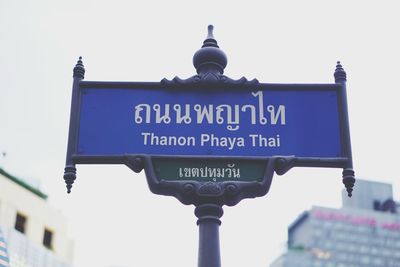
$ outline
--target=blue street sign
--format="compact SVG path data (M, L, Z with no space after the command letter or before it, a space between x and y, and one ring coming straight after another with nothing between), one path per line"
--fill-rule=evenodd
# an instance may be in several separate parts
M176 77L171 80L164 79L158 83L83 81L85 71L81 57L75 65L66 164L63 175L69 194L76 177L75 164L124 164L136 172L145 171L150 190L156 194L173 196L186 205L192 204L196 206L195 213L199 227L199 267L220 267L218 228L221 222L219 218L223 215L222 205L234 206L243 199L259 197L268 193L274 173L282 175L293 167L343 167L342 178L350 197L355 181L352 163L346 91L346 72L338 61L334 75L336 84L261 84L256 79L249 81L245 77L235 80L223 75L228 59L213 36L213 28L210 24L207 37L201 48L193 55L193 63L197 74L187 79Z
M287 85L261 84L231 89L224 87L209 89L200 86L192 88L176 87L170 88L157 83L152 84L140 83L103 83L99 85L83 81L80 86L80 106L79 110L76 155L87 156L114 156L130 154L136 155L209 156L256 157L285 156L321 158L338 158L343 156L341 136L339 93L340 85L335 84L313 85Z

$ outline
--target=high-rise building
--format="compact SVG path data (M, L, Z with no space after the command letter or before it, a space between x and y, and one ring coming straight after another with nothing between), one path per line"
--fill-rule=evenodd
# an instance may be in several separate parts
M2 243L3 247L0 251L0 256L3 262L1 266L22 267L71 267L73 243L67 236L66 218L59 211L51 207L47 201L47 196L38 189L0 168L0 232L2 235Z
M288 251L272 263L270 267L368 267L372 266L389 267L400 267L400 215L398 211L398 206L393 200L392 186L388 184L361 180L357 180L352 199L348 198L346 193L342 192L342 208L336 209L316 206L300 215L289 227L288 234Z

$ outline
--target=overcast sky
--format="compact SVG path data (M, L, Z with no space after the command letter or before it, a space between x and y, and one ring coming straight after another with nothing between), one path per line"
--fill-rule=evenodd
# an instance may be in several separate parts
M154 195L149 190L143 173L137 175L124 166L78 165L78 178L71 194L67 195L62 177L65 160L73 68L78 57L82 55L86 71L85 80L144 81L159 81L165 77L170 79L177 75L184 79L196 73L191 59L206 37L208 23L215 26L214 35L228 57L227 76L237 79L243 76L263 82L294 83L334 83L333 74L337 60L341 60L348 76L348 98L354 165L357 177L391 183L398 198L400 187L398 171L400 142L399 106L400 45L399 32L400 18L396 1L192 1L100 1L96 0L42 1L22 1L0 0L0 152L4 151L8 154L0 162L5 169L17 176L40 180L42 189L48 194L51 204L62 211L68 219L71 238L75 240L75 267L98 266L197 266L198 232L192 206L185 206L173 198ZM264 267L284 252L288 225L303 211L314 205L337 207L341 206L341 169L306 169L293 169L284 176L275 176L269 194L261 198L243 201L234 207L226 207L220 228L222 262L224 266L241 266Z

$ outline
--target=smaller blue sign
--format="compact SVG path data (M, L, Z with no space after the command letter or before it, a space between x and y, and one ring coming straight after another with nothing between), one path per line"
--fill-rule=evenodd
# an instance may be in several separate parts
M338 85L305 86L288 85L276 87L266 84L258 85L253 88L247 88L227 90L226 88L211 90L204 88L178 89L164 88L160 85L134 84L122 87L116 84L101 87L87 85L81 88L77 155L96 156L113 156L129 154L140 155L169 155L176 156L183 155L257 157L284 156L334 158L343 156L341 146L338 94Z

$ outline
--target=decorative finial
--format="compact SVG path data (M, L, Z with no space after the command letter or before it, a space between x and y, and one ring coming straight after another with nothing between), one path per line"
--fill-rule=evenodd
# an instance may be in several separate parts
M186 85L203 83L212 84L219 83L237 85L254 85L258 84L258 80L254 79L250 81L243 77L238 80L234 80L224 75L223 76L224 70L227 64L227 56L219 47L213 33L214 27L213 25L208 25L208 31L207 36L203 43L202 47L193 55L193 64L198 74L186 79L181 79L176 76L172 81L164 78L161 82L166 85Z
M207 39L215 39L213 35L214 26L213 25L209 25L208 28L208 32Z
M72 185L74 182L76 178L76 170L75 166L69 165L70 166L66 166L64 170L64 179L66 184L67 190L68 195L71 191Z
M345 185L346 189L347 192L349 197L353 196L352 195L353 188L356 181L355 178L355 174L354 170L350 169L344 169L342 174L343 178L343 184Z
M227 58L225 54L219 47L214 37L213 32L214 27L210 24L208 27L208 33L207 37L203 43L202 47L197 51L193 57L193 64L196 69L198 74L203 76L207 73L212 73L215 75L212 77L216 77L219 75L223 74L225 68L227 64Z
M345 71L342 66L340 61L337 61L337 63L336 68L334 74L336 84L337 83L345 83L347 80L347 76Z
M213 34L214 27L213 25L209 25L208 28L208 32L206 40L203 43L203 44L202 48L207 47L214 47L219 48L218 44L217 43Z
M84 67L82 60L82 57L80 56L73 70L73 78L77 78L84 79L85 70Z

